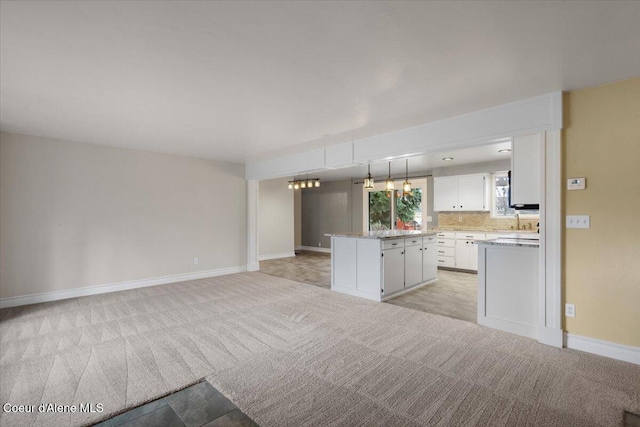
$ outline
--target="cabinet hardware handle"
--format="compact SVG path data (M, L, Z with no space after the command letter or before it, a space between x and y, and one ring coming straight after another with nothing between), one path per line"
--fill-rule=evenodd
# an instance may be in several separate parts
M395 246L399 243L392 243L392 246Z

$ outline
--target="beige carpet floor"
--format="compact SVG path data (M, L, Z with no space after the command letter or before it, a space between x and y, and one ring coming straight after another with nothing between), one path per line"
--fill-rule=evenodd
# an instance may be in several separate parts
M60 404L103 403L103 413L1 413L1 426L84 425L101 420L185 386L204 377L262 426L343 425L347 426L480 425L565 426L621 426L624 410L640 413L640 366L570 350L548 347L528 339L454 319L337 294L328 290L258 273L246 273L2 310L0 314L0 403L39 405L42 401Z

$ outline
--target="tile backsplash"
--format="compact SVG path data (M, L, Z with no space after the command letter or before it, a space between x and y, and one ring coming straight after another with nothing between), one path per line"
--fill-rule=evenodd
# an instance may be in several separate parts
M438 213L438 229L476 230L488 231L493 230L526 230L537 231L536 225L539 221L539 216L527 215L526 218L520 218L518 227L518 220L515 218L491 218L489 212L453 212L449 213Z

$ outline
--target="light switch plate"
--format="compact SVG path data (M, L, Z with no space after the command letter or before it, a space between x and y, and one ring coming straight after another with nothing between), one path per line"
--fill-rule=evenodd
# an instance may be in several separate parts
M584 190L586 186L586 178L569 178L567 181L567 190Z
M566 215L566 228L581 228L586 229L590 228L590 216L586 215Z

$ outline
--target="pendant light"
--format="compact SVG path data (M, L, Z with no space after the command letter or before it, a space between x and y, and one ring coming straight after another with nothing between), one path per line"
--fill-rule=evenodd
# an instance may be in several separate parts
M308 178L308 173L307 176L307 186L308 188L312 188L314 184L313 180L312 180Z
M293 181L289 181L288 184L288 189L292 190L293 188Z
M315 187L317 187L315 188L320 187L320 181L321 180L317 179L315 181Z
M391 191L394 190L395 186L394 187L394 182L391 178L390 171L390 161L389 163L389 174L387 179L385 182L385 187L387 191Z
M370 163L368 166L368 172L367 176L364 180L364 188L367 189L373 189L374 187L374 180L371 175L370 172Z
M300 188L300 185L298 181L295 181L294 185L294 189L296 190Z
M411 191L411 184L408 180L408 159L406 159L405 182L404 180L403 187L403 193L406 195L410 193Z

